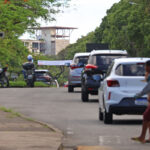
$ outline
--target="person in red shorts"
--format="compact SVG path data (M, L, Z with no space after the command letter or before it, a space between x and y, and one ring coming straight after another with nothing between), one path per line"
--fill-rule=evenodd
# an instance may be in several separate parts
M150 136L148 140L145 140L147 130L149 127L149 135L150 133L150 93L148 93L148 98L147 96L148 102L148 106L144 113L143 114L143 122L141 135L138 137L134 137L130 139L143 143L150 142ZM145 75L145 80L148 82L150 82L150 61L147 61L145 67L146 72Z

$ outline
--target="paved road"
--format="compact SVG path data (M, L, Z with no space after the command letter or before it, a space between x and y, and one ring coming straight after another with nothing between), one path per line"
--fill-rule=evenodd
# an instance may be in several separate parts
M76 91L75 93L68 94L67 89L63 88L55 89L57 88L31 88L33 89L27 88L15 89L0 89L0 104L5 107L14 109L15 111L20 112L28 116L44 122L52 124L63 131L65 135L64 142L65 146L86 145L91 145L110 146L115 148L113 149L124 150L135 150L139 149L150 150L150 144L142 144L131 141L130 137L138 135L141 129L141 122L142 116L114 116L115 122L111 125L105 125L101 122L98 121L98 104L96 99L94 99L98 97L90 97L95 100L93 100L88 103L82 103L80 100L80 91Z

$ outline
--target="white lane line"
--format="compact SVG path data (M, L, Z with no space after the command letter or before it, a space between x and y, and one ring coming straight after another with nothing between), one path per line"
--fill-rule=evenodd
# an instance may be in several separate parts
M121 143L121 141L120 136L99 136L98 139L99 145L103 145L112 144L110 143L120 145Z

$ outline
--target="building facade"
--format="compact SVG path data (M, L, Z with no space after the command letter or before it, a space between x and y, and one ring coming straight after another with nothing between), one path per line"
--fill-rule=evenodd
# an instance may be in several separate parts
M30 53L39 54L45 54L45 41L39 40L35 40L25 39L21 39L24 44L24 47L25 45L28 49Z
M53 26L49 27L45 27L35 28L34 29L36 32L36 40L22 40L29 50L31 52L39 54L41 53L45 55L56 55L64 49L70 44L70 37L73 30L78 28L67 27Z

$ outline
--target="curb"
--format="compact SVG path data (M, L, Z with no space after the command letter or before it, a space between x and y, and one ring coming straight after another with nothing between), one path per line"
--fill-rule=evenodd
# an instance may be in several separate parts
M57 150L63 150L63 142L62 144L63 132L62 131L54 127L54 126L41 121L35 120L37 119L30 118L26 116L21 113L18 114L20 115L16 115L16 117L26 120L30 122L36 123L39 124L44 127L49 129L50 131L60 134L60 144L59 142ZM11 113L13 112L9 112L7 113ZM3 110L2 110L2 111L6 112ZM16 111L15 113L17 113Z
M58 132L63 135L62 131L54 127L54 126L41 121L39 121L35 119L31 118L31 120L29 119L30 118L26 116L21 114L20 117L20 118L24 119L29 120L29 121L34 122L46 127L52 131L54 132Z
M112 150L112 148L111 147L101 146L79 146L75 149L78 150Z
M48 128L49 129L54 132L57 133L61 134L61 140L60 145L59 145L57 150L63 150L64 149L62 141L63 136L64 136L62 131L54 127L54 126L41 121L35 120L36 119L31 120L26 116L21 114L20 117L20 118L31 121L32 122L37 123Z

